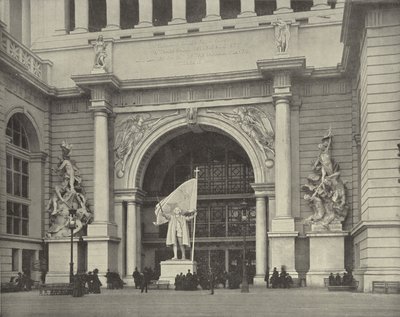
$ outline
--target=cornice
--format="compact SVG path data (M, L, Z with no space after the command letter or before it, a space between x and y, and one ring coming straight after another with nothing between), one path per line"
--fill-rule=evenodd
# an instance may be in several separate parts
M146 197L146 192L143 190L139 188L130 188L126 189L115 189L114 192L114 201L120 203L126 201L131 201L141 203L143 202L145 195Z
M112 73L102 73L100 74L90 74L76 75L72 75L71 78L76 84L80 88L84 90L90 90L97 86L105 86L113 91L119 91L121 84L121 82L117 76Z
M360 233L365 230L369 228L392 228L397 227L395 228L400 228L400 220L386 220L378 221L380 220L376 220L374 221L362 221L358 222L354 228L353 228L350 233L352 237L353 236Z
M303 73L306 69L306 57L278 57L278 58L259 60L257 61L257 65L258 69L264 77L268 78L272 76L272 74L279 72L289 72L292 74L299 74Z

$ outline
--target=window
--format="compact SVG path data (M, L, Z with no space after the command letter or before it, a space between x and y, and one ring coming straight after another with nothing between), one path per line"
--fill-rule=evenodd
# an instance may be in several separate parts
M309 11L310 11L312 6L313 6L313 1L311 0L310 1L306 0L292 0L291 3L291 8L292 8L294 12Z
M106 8L106 0L89 0L89 32L98 32L102 30L102 28L105 28L107 23Z
M205 19L206 13L206 1L204 0L187 0L186 3L186 15L187 21L188 23L201 22L204 17Z
M12 249L12 271L19 271L19 250L17 249Z
M172 0L153 0L153 25L156 26L168 25L168 22L172 20Z
M22 235L27 236L29 232L29 221L28 206L24 204L8 201L7 202L7 234Z
M138 0L120 0L120 23L121 29L132 29L136 25L139 23L139 11Z
M27 236L29 233L29 174L29 145L27 135L22 121L19 114L12 116L7 125L6 132L6 136L10 139L7 145L6 162L6 181L7 203L7 219L6 229L8 234L21 235Z
M230 19L237 18L241 11L241 7L240 0L221 0L220 3L220 14L222 19Z
M276 10L276 1L274 0L256 0L255 3L255 11L258 16L268 15L272 15L274 13L272 12Z

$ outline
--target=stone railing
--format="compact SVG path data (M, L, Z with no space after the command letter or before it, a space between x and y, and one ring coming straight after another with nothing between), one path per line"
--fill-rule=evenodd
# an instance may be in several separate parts
M28 48L26 47L5 30L2 24L0 24L0 50L17 61L21 65L30 73L34 75L37 78L44 82L47 82L49 78L48 79L49 66L51 66L51 62L45 61L40 58Z

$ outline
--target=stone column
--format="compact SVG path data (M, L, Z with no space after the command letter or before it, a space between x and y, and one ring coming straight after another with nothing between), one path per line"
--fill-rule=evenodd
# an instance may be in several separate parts
M117 226L117 237L121 239L120 241L121 241L118 245L118 262L117 260L118 266L118 271L123 277L126 273L126 265L124 257L126 239L125 230L124 231L125 226L124 219L125 207L124 209L125 204L120 200L116 197L115 196L114 205L114 214L115 222Z
M30 47L31 37L31 5L30 0L22 0L21 5L22 3L22 16L21 25L22 23L21 30L21 39L22 43L28 47Z
M153 9L152 4L153 2L149 0L138 0L139 10L139 22L137 26L135 26L136 28L145 27L149 27L153 25L152 23L153 17Z
M127 201L127 214L126 237L126 273L128 277L132 274L134 270L137 265L137 227L138 227L137 218L138 209L135 201ZM140 270L140 266L138 269Z
M276 197L275 216L271 224L271 231L269 235L271 243L271 268L275 267L280 268L280 266L285 265L287 270L292 276L297 277L297 273L295 270L295 238L298 234L295 230L294 218L292 217L291 204L292 199L291 190L291 170L290 113L291 80L289 71L277 72L274 76L274 99L276 115L275 150L275 195Z
M267 264L266 262L267 258L267 234L266 199L266 193L262 192L255 192L256 200L256 275L254 278L254 285L259 284L264 285L264 280Z
M229 272L229 265L230 267L229 263L230 265L229 260L229 249L225 249L225 271L228 272Z
M186 0L172 0L172 21L169 22L169 24L175 24L186 23Z
M107 24L105 29L102 30L115 30L120 29L120 0L106 0L106 4L107 8L106 7L107 15Z
M80 1L75 1L75 29L70 33L84 33L88 32L89 16L89 0L78 0Z
M276 0L276 11L274 11L274 14L278 14L292 12L294 11L291 9L291 5L290 0Z
M328 0L313 0L313 7L312 5L311 10L317 10L330 9L330 6L328 4Z
M202 21L208 21L219 20L221 19L220 12L220 1L218 0L206 0L206 17L202 19L204 20Z
M106 108L94 109L94 123L95 133L94 148L95 146L94 157L94 198L95 222L109 222L109 216L108 212L109 204L109 177L108 132L108 112Z
M55 13L54 11L55 17L55 29L54 31L55 35L62 35L67 34L68 29L67 28L68 9L68 5L66 0L56 0L55 5Z
M243 17L247 17L256 16L255 9L255 0L241 0L241 12L238 16L238 18Z

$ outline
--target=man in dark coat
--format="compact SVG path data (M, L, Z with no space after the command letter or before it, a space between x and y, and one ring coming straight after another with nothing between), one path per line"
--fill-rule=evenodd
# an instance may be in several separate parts
M335 285L338 286L342 285L341 277L339 273L337 273L335 279Z
M148 290L148 283L149 277L148 272L147 270L143 270L145 271L139 275L141 275L141 293L145 292L144 291L144 289L147 294Z
M333 274L334 273L330 273L329 278L329 286L334 286L335 284L335 278Z
M139 288L141 283L140 282L140 272L139 272L137 267L135 267L135 269L132 275L132 276L134 280L135 285L135 289L138 289Z
M92 283L93 293L98 294L100 294L101 293L100 288L102 285L98 277L98 272L100 271L96 268L93 272Z
M82 297L84 294L84 283L82 275L78 274L76 274L75 276L74 274L73 285L73 289L72 296L75 297Z
M272 287L273 288L277 288L279 285L279 274L276 267L274 267L272 275L270 280Z

